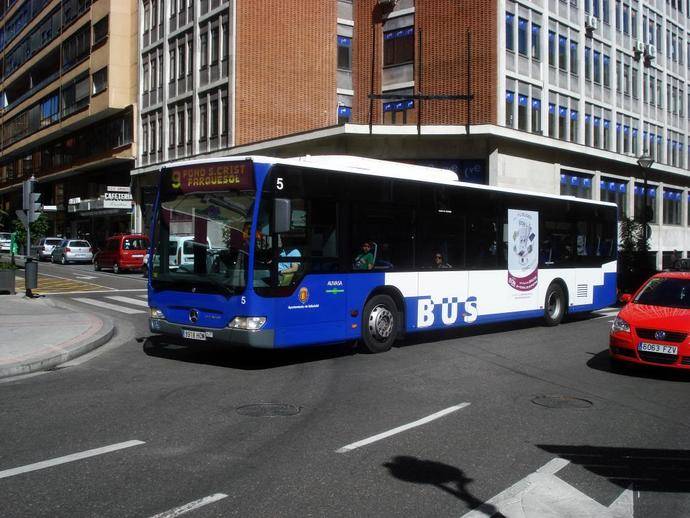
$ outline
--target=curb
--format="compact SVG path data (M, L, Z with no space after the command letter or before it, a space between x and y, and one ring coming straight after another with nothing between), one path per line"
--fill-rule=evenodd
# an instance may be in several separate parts
M41 358L26 362L18 362L0 366L0 379L5 378L28 374L37 371L47 370L87 353L100 346L106 343L113 337L115 329L113 321L108 317L87 313L91 318L100 321L101 325L99 329L87 337L72 345L60 352ZM51 301L51 305L65 309L72 310L71 307Z

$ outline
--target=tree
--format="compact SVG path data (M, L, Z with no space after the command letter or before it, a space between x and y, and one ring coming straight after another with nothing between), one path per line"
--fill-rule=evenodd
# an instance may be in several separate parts
M32 241L45 237L49 228L49 224L45 215L41 214L36 221L30 223L30 228ZM17 242L25 246L26 242L26 231L23 223L19 220L14 220L12 223L13 231L16 232Z
M619 271L620 275L619 286L624 292L633 291L652 273L647 253L650 249L648 238L643 240L645 229L642 223L629 218L625 218L620 221L619 238L620 251L619 256Z

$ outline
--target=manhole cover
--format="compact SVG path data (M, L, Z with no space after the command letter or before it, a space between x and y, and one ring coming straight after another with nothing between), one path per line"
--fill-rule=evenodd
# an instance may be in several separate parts
M594 404L590 401L585 399L568 396L558 395L542 395L533 398L531 401L535 404L549 408L589 408Z
M253 417L280 417L296 415L301 411L300 407L288 404L270 403L261 403L257 404L252 404L239 407L236 410L238 414Z

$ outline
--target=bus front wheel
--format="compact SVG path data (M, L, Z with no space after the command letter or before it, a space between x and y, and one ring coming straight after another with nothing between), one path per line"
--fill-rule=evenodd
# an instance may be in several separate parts
M566 311L566 297L563 288L558 284L553 283L549 287L546 294L544 308L544 321L547 326L557 326L562 320Z
M372 353L378 353L388 351L396 339L397 335L399 313L393 299L387 295L375 295L366 304L363 311L362 332L362 340L365 351Z

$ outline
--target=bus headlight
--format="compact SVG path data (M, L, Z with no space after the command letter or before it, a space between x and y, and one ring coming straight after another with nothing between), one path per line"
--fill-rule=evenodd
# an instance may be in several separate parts
M624 320L618 316L617 316L614 321L611 328L611 333L620 332L630 333L630 327L628 323Z
M266 321L266 317L236 317L229 323L228 327L232 329L236 329L253 331L261 329L264 325Z
M165 317L162 311L156 308L151 307L150 309L149 307L149 312L150 318L155 319L160 319L164 321Z

